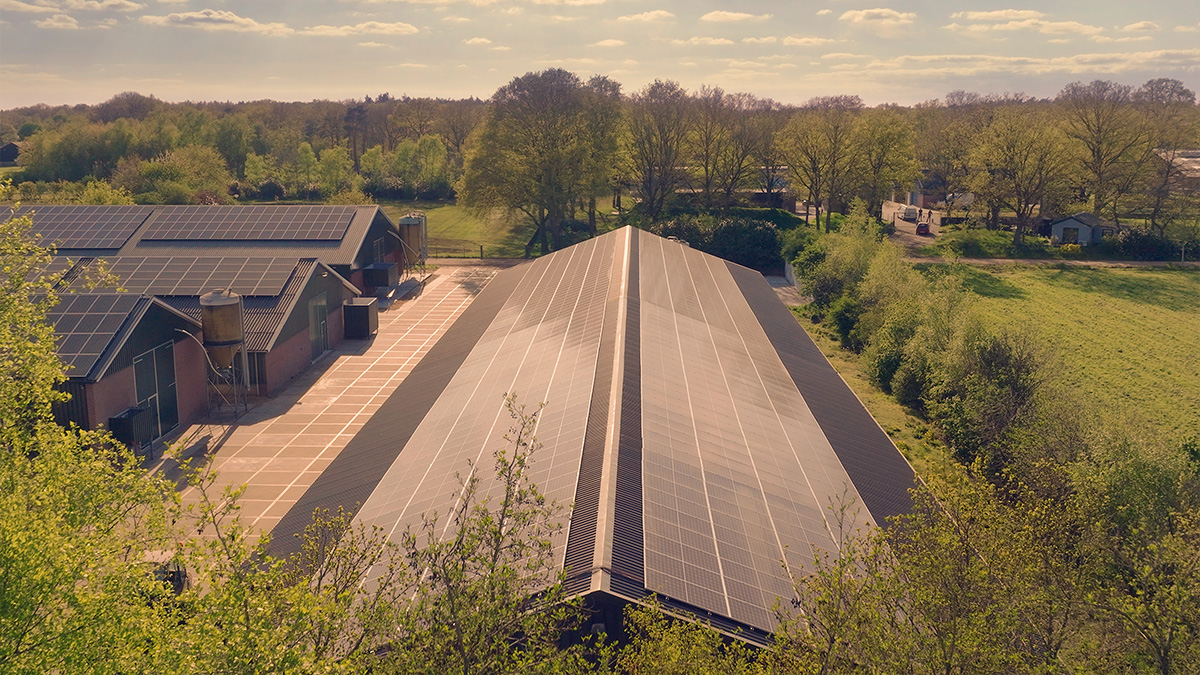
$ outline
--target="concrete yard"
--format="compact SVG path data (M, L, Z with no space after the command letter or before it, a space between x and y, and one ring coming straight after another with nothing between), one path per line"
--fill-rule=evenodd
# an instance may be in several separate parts
M499 267L475 264L469 267L441 267L416 297L397 303L380 315L378 334L372 340L346 340L303 372L276 397L259 401L235 422L214 420L183 430L176 445L181 457L209 454L217 476L213 496L226 486L247 486L240 500L243 524L267 533L310 486L489 281ZM170 451L156 469L171 477L179 475ZM185 488L184 501L195 501L194 488Z

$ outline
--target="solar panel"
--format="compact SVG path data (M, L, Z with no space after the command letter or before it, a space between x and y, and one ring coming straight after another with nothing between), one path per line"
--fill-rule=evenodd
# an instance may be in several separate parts
M40 236L43 244L54 244L60 249L120 249L153 211L153 207L141 206L89 206L67 205L40 205L20 208L17 216L33 213L33 234Z
M134 293L161 296L198 296L217 289L227 289L244 296L277 296L282 292L297 265L296 259L290 258L194 257L140 257L122 256L111 259L110 268L125 289Z
M60 294L58 304L47 313L48 320L54 327L57 343L57 353L67 367L69 376L87 376L142 297L136 295L111 293Z
M299 240L311 241L340 240L344 235L356 211L355 206L186 206L159 208L142 237L142 241L266 241Z

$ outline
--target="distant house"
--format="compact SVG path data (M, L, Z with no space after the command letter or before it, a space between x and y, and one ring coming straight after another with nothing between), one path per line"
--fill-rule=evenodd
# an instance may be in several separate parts
M0 145L0 166L10 166L15 165L20 153L21 148L19 143L15 142L11 142Z
M1105 221L1090 213L1083 212L1053 221L1049 225L1052 240L1060 244L1077 244L1081 246L1098 245L1104 236L1113 236L1120 230L1118 225Z
M1159 157L1165 162L1170 162L1175 173L1172 183L1172 191L1187 194L1196 195L1200 194L1200 149L1192 149L1190 150L1179 150L1170 155L1164 151L1159 151Z

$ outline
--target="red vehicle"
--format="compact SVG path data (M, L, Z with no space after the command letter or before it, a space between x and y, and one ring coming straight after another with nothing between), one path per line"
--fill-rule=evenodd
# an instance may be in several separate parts
M930 233L929 222L918 222L915 229L917 235L927 235Z

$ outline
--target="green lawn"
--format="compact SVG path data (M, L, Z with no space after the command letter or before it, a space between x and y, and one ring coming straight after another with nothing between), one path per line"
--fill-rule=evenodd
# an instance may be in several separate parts
M1084 396L1100 404L1100 410L1114 410L1146 421L1166 438L1179 439L1200 433L1200 270L1177 270L1157 268L1052 268L1014 266L994 269L956 268L971 290L978 294L983 314L996 325L1032 329L1046 340L1062 360L1067 376Z
M498 210L487 218L481 218L453 202L440 202L380 200L379 205L389 217L395 220L411 210L421 210L426 213L431 257L479 257L481 245L485 257L521 257L524 253L524 246L533 232L530 226L515 219L511 220Z
M10 178L14 180L14 184L19 178L19 174L23 172L24 168L20 166L8 166L4 167L0 167L0 181L6 178Z

